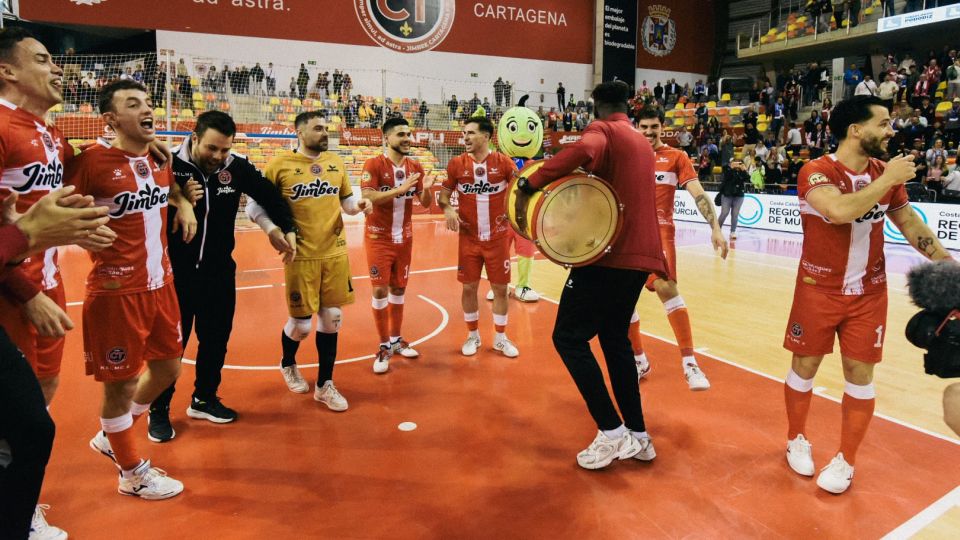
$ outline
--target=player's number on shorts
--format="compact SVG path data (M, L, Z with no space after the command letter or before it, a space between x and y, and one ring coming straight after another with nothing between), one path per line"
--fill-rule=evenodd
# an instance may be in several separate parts
M874 345L875 348L880 348L882 347L884 326L882 325L881 325L876 328L875 332L876 332L878 337L876 342Z
M503 264L505 273L509 273L509 272L511 268L511 263L509 259L505 260L504 260Z

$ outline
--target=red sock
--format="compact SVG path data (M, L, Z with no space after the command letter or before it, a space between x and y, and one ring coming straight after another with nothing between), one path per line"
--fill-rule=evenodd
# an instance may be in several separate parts
M788 422L788 440L792 440L805 431L805 426L812 398L813 379L803 379L791 369L787 377L784 385L786 409Z
M857 386L848 383L847 388L843 396L841 405L842 417L840 452L842 452L847 463L854 465L857 451L866 433L874 412L875 400L873 396L873 385ZM850 395L851 385L863 392L853 392L860 395L863 399Z
M634 355L639 355L643 354L643 347L641 333L640 334L639 316L635 310L630 323L628 334L633 350Z
M389 322L390 336L401 336L401 329L403 318L404 303L398 303L390 302L389 307Z
M101 425L109 441L118 463L123 470L131 470L135 468L140 464L141 460L137 451L135 438L133 432L133 421L131 413L128 413L120 417L108 419L101 418Z
M692 330L688 313L683 301L679 296L665 303L668 320L674 332L682 356L692 356L694 353ZM671 310L667 304L679 299L680 306Z

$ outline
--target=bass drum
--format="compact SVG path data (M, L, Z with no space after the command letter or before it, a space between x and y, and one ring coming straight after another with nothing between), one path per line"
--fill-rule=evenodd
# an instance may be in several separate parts
M550 260L566 267L584 266L593 263L608 253L622 226L622 205L608 182L579 170L574 173L553 182L529 197L525 208L518 209L516 205L518 191L516 179L510 184L508 202L508 216L514 229L522 236L534 242L541 253ZM528 178L543 165L543 161L529 163L520 172L520 177Z

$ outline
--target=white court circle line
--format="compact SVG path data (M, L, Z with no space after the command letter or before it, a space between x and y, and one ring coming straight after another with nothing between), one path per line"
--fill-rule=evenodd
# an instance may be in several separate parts
M440 311L442 318L441 322L433 331L417 340L410 343L411 347L427 341L431 339L443 331L449 323L449 314L443 306L428 297L421 295L416 295L422 300L433 306ZM241 366L228 364L224 364L223 369L229 369L247 371L279 371L278 365L264 366ZM372 354L364 356L341 360L336 361L335 364L344 364L357 362L374 359L375 355ZM308 368L319 367L318 363L297 365L302 368ZM181 362L195 366L195 360L191 359L183 358Z

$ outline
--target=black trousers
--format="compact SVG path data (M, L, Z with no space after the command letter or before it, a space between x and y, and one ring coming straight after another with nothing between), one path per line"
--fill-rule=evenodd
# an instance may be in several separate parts
M174 283L179 303L184 346L188 342L191 332L195 327L198 343L193 397L205 401L215 398L221 382L221 373L232 328L236 304L235 265L215 273L202 270L174 272ZM153 402L153 408L168 408L175 389L175 382Z
M553 337L554 344L600 430L614 430L622 424L635 431L645 431L636 367L628 334L629 323L648 274L640 271L593 266L586 266L571 270L561 296ZM614 395L623 418L623 423L612 402L599 365L591 350L589 342L594 336L598 336L605 359Z
M0 439L5 439L10 448L12 460L6 468L0 467L0 539L26 539L41 489L55 434L55 426L47 411L40 385L26 359L0 327Z

